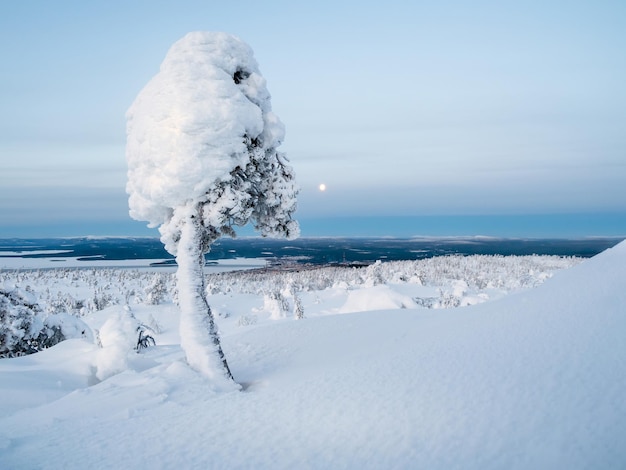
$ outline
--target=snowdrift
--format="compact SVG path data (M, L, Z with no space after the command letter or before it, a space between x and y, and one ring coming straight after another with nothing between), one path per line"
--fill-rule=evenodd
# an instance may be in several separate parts
M245 387L243 392L213 393L208 382L185 366L175 333L166 326L177 323L173 306L156 306L153 314L165 329L158 346L134 357L127 369L100 382L91 368L101 349L83 340L71 340L31 356L0 361L0 467L14 469L133 468L381 468L478 469L501 468L620 468L626 465L623 437L626 433L626 348L623 338L626 327L626 242L568 270L560 271L538 287L478 305L444 310L423 309L397 296L388 297L396 304L381 303L379 310L272 321L222 330L223 346L236 379ZM353 295L348 306L360 306L367 295ZM243 294L238 294L242 308L251 300ZM378 285L371 292L386 290Z

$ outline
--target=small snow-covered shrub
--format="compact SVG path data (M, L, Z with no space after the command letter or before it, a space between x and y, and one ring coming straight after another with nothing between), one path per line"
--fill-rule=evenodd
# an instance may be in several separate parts
M160 324L157 321L151 313L148 318L146 326L153 332L157 334L163 333L162 332L162 328Z
M15 357L35 353L70 338L91 338L91 332L87 325L79 319L63 313L53 314L46 314L37 303L34 293L24 290L15 288L10 290L0 289L0 357Z
M96 288L93 297L87 300L87 306L89 310L94 311L99 311L104 309L110 306L119 304L119 300L110 292L101 288Z
M11 357L34 353L40 350L41 339L40 335L44 327L41 311L31 294L19 289L14 289L10 291L0 290L0 357Z
M152 345L152 346L156 346L156 342L151 335L147 335L144 330L140 328L138 331L138 335L137 342L135 348L136 351L139 352L143 349L145 349Z
M128 354L136 350L138 339L138 332L141 328L139 322L130 311L122 311L111 315L103 325L98 332L98 338L102 349L99 352L96 365L97 370L96 375L98 379L103 380L128 368Z
M279 290L274 290L264 295L264 301L263 310L270 313L270 318L275 319L285 318L290 310L290 306L288 301Z
M459 307L461 304L461 298L457 296L454 292L449 292L440 290L440 297L436 303L432 307L436 309L440 309L453 308Z
M304 319L304 308L302 304L302 302L300 298L297 294L294 294L294 316L297 320Z
M255 315L241 315L237 321L237 326L244 327L242 326L247 326L256 324L259 318Z
M45 308L48 313L58 314L59 313L71 313L80 314L85 306L83 301L75 299L71 294L58 291L55 297L50 296Z
M62 335L63 338L56 342L55 343L68 339L84 339L90 342L93 342L93 333L87 324L79 318L73 315L66 313L57 313L59 314L47 315L44 319L44 326L52 331L58 330ZM49 348L52 344L44 346Z
M370 287L379 285L384 283L382 264L381 260L377 260L377 261L369 266L365 269L364 278L364 282L365 286Z
M160 304L165 300L167 293L167 286L164 277L160 274L155 274L149 285L145 288L145 298L144 303L151 305L156 305Z
M434 297L414 297L413 300L417 306L418 306L431 309L432 308L436 305L439 299L440 298Z

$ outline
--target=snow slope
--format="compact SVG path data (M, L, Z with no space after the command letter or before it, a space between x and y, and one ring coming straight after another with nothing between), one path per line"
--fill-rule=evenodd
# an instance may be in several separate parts
M389 309L260 322L238 329L232 320L221 321L223 345L235 378L244 386L244 392L213 393L211 384L187 367L177 341L175 309L172 305L152 307L151 314L163 328L156 347L128 358L127 370L98 382L94 365L104 350L82 340L71 340L32 356L0 361L0 468L20 469L149 468L423 468L435 469L544 468L623 468L626 464L626 400L626 347L623 338L626 327L626 242L574 267L559 272L535 289L514 293L494 301L457 309L433 310L410 305ZM99 329L111 315L111 310L100 312L89 321ZM239 293L235 305L251 310L251 298ZM362 305L355 296L343 305ZM137 307L136 316L148 313Z

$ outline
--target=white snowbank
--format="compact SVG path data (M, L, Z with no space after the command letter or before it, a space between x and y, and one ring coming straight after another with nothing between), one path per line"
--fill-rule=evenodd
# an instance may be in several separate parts
M626 326L626 242L594 258L556 274L539 287L478 305L454 309L399 308L340 315L311 316L316 304L305 301L306 320L259 321L252 327L237 328L234 316L219 319L224 349L235 377L246 391L214 394L207 381L186 366L177 342L175 310L169 306L135 308L138 319L153 313L163 330L156 346L139 355L157 365L125 371L90 387L89 356L97 352L91 344L74 339L32 356L0 361L0 460L5 468L223 468L423 468L434 469L623 468L626 464L626 448L622 445L626 429L626 354L623 336ZM231 307L239 305L242 313L252 311L252 297L233 293ZM368 296L365 290L352 296L354 307L360 297ZM375 287L383 297L387 296L385 286Z
M417 303L410 297L399 293L393 290L388 286L384 285L380 285L363 289L353 290L348 292L347 299L343 306L339 308L339 313L348 313L389 309L408 308L415 308Z

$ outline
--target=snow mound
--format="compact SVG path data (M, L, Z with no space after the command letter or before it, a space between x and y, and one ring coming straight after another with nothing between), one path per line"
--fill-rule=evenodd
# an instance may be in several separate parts
M343 306L339 308L338 313L349 313L379 310L389 310L403 308L414 308L417 306L414 300L410 297L399 293L393 290L389 286L383 285L379 285L368 288L349 291L347 299Z
M134 352L137 342L137 337L140 326L138 321L127 312L123 311L112 314L106 321L98 332L98 339L100 343L101 349L98 354L96 365L96 375L98 379L103 380L111 376L121 372L129 368L129 355Z

